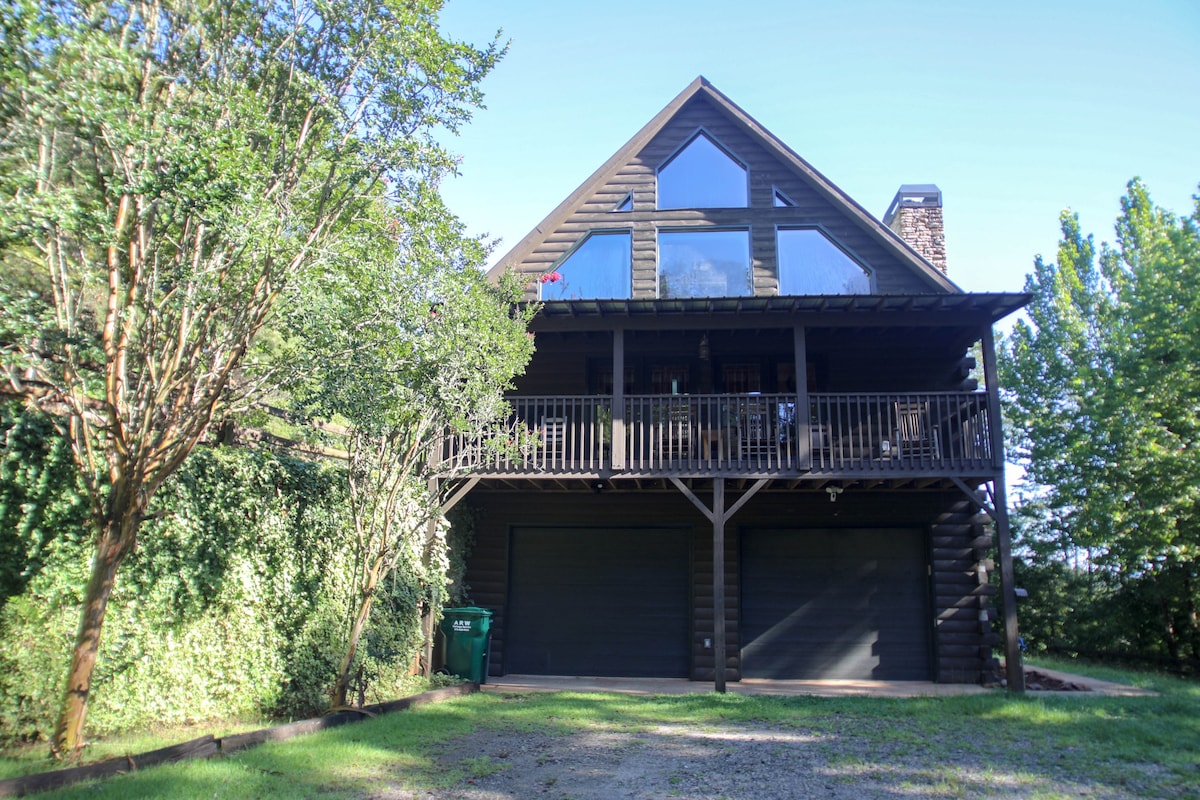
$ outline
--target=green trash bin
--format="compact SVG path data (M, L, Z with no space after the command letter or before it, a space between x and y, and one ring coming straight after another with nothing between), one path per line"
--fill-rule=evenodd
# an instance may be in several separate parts
M489 658L490 632L492 611L477 607L443 608L443 617L440 623L440 628L445 638L445 655L446 667L450 673L480 684L486 683Z

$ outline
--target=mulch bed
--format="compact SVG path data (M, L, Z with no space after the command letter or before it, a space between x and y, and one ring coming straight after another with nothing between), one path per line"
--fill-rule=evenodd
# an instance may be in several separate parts
M1025 677L1025 688L1029 691L1063 691L1067 692L1080 691L1092 691L1091 687L1083 684L1070 681L1065 681L1035 670L1028 669L1024 671Z

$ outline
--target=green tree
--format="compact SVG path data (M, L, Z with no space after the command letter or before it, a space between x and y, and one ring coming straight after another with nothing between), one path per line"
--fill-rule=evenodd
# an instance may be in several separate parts
M1197 549L1200 544L1200 328L1200 202L1190 216L1180 218L1154 205L1142 183L1130 182L1116 226L1116 245L1101 247L1098 266L1092 239L1081 236L1077 217L1065 213L1057 265L1037 260L1025 287L1033 294L1028 323L1018 323L1006 345L1003 382L1009 389L1006 408L1016 445L1012 450L1038 489L1022 527L1030 554L1045 561L1057 552L1070 559L1086 553L1086 569L1104 572L1099 584L1121 595L1124 613L1109 615L1106 635L1115 650L1142 637L1127 628L1153 621L1158 646L1166 656L1200 658L1200 622L1197 618Z
M384 194L397 201L454 164L433 135L458 128L480 99L477 84L501 53L494 42L483 50L444 39L436 27L440 0L199 0L115 0L12 0L4 5L0 61L0 258L6 274L36 274L34 295L1 296L0 339L5 391L66 419L75 460L91 497L96 546L53 749L67 755L79 748L106 607L121 564L134 548L156 492L205 434L211 420L250 386L236 380L251 340L263 326L279 293L302 273L327 268L345 247L351 221Z
M518 306L522 291L513 279L490 285L481 269L486 253L480 241L465 237L460 223L445 209L433 188L425 185L408 203L380 208L357 223L363 229L377 227L389 234L391 247L379 248L375 234L362 236L360 250L346 250L347 260L297 293L283 317L301 352L289 362L300 366L291 379L295 399L307 412L346 423L351 532L355 581L342 658L331 695L334 706L345 705L358 647L385 579L400 565L419 578L422 588L421 604L427 621L440 610L448 578L438 480L474 463L453 457L459 452L477 453L483 442L507 447L508 434L500 436L510 412L503 395L528 362L534 348L527 326L533 308Z

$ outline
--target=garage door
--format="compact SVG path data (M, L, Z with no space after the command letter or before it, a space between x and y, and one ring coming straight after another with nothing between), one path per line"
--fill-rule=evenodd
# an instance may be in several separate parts
M648 677L687 677L689 665L689 533L684 529L519 528L512 531L509 598L504 669L507 674L529 674Z
M744 677L779 679L859 679L926 680L932 678L928 586L924 532L912 529L796 530L746 530L742 534L742 668Z

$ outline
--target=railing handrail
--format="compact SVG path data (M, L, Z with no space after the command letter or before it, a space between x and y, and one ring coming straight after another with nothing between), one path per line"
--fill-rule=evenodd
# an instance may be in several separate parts
M810 392L807 409L800 408L798 394L782 392L626 394L623 407L617 410L611 394L515 395L508 397L512 412L508 425L526 431L521 447L506 454L461 437L447 445L447 461L475 473L504 475L693 474L879 474L919 471L924 475L995 469L986 391Z

